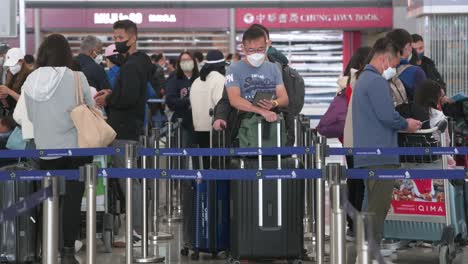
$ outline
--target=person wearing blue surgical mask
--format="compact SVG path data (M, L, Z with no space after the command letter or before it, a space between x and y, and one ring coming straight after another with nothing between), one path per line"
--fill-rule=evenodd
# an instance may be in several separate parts
M411 64L418 66L424 71L428 79L432 80L440 84L444 92L446 92L446 85L441 75L437 69L434 61L427 57L425 53L425 47L423 37L417 34L412 34L412 47L416 56L412 56L412 58L410 61Z
M0 85L0 104L7 115L12 114L15 107L20 96L21 92L21 88L23 84L29 75L33 71L27 66L24 60L25 53L19 48L12 48L6 53L5 57L4 66L7 72L6 73L5 85Z

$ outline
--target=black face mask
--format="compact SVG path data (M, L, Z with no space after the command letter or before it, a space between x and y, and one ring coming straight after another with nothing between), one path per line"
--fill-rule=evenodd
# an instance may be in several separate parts
M120 42L115 42L116 50L117 52L121 54L125 54L129 51L130 47L128 45L127 47L128 40Z

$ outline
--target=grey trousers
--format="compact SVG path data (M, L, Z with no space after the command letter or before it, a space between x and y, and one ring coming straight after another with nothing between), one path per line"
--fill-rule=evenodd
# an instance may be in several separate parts
M395 181L393 180L366 180L366 188L368 201L367 212L375 214L372 222L374 239L378 243L380 243L383 237L384 229L384 223L391 204L392 192L394 187ZM401 167L398 165L385 165L381 166L376 166L368 167L364 168L373 170L378 169L398 169Z
M138 179L134 179L133 182L133 189L132 187L133 193L132 198L133 212L125 212L128 213L132 213L133 217L133 222L134 230L140 234L142 230L142 188L141 183ZM125 155L118 155L113 157L113 163L114 167L119 168L125 168L126 164ZM116 140L112 143L112 147L124 148L126 144L131 143L137 143L139 142L128 140ZM120 187L126 196L126 179L119 179Z

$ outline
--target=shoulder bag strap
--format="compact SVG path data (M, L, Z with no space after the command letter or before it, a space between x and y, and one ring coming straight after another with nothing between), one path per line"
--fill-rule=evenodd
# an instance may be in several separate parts
M399 77L405 70L415 65L408 64L404 64L406 65L401 65L401 66L397 68L397 73L395 77Z
M76 104L79 105L84 104L83 98L83 94L81 82L81 79L78 72L74 71L75 88L75 92Z

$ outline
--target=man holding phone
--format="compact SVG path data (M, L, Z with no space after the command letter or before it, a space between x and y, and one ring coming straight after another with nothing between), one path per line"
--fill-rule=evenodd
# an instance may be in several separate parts
M228 68L226 76L226 89L231 106L243 112L254 113L261 115L269 122L275 122L277 119L277 114L271 110L280 107L287 107L289 102L288 96L282 78L282 74L277 66L273 63L267 61L266 56L266 51L268 46L265 32L258 28L252 27L247 30L243 36L243 48L246 58L243 60L233 64ZM258 100L255 105L253 102L257 92L264 94L269 93L273 94L275 99L271 100L265 99Z

